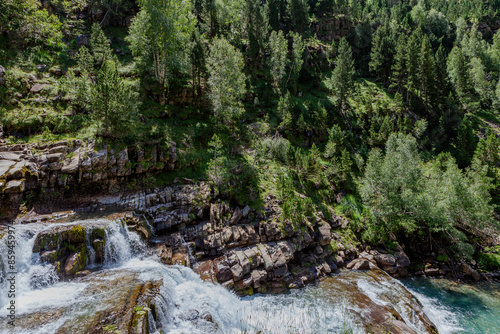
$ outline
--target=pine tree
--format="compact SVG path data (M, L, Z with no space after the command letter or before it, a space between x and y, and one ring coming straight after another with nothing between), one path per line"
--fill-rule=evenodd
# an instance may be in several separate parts
M192 74L193 90L199 94L197 95L201 95L201 79L203 74L206 70L205 61L205 48L202 41L198 30L196 28L192 34L191 38L192 46L190 57L191 63L191 70Z
M473 123L470 116L466 115L463 119L458 129L457 137L455 141L455 156L458 164L460 168L464 168L469 166L478 142L478 138L475 133Z
M444 45L440 45L435 55L436 81L437 95L436 100L438 108L442 111L446 110L447 99L451 92L451 88L449 79L446 67L447 66L446 61L447 57L446 52L443 46Z
M373 38L372 43L371 60L369 64L371 72L375 73L379 79L381 79L386 87L389 83L391 67L394 53L394 47L395 47L393 39L391 35L390 30L388 23L386 23L378 28Z
M288 63L288 41L284 36L281 30L277 32L273 31L270 35L269 42L269 46L270 56L268 60L270 69L270 73L273 81L273 87L276 93L280 95L284 92L285 86L286 70Z
M106 60L103 64L97 76L97 81L92 90L91 101L93 113L93 117L97 122L100 128L102 127L102 133L106 136L119 136L126 132L127 128L132 124L135 117L137 108L136 94L131 88L124 83L119 74L117 64L111 60Z
M396 48L396 53L394 57L392 68L391 83L391 88L403 95L407 84L407 53L405 40L405 36L401 35L398 39L398 42Z
M264 9L260 0L246 0L245 7L245 14L247 22L246 26L246 30L249 42L249 62L255 67L259 68L262 62L261 60L263 56L265 40L267 40L268 28L264 18Z
M306 0L288 0L287 11L290 17L291 27L296 31L302 34L305 33L309 25L309 6Z
M241 100L245 92L245 76L243 72L244 63L242 55L240 51L232 46L226 39L220 38L215 38L210 47L210 53L207 61L207 65L209 76L208 83L210 90L209 96L213 110L215 119L218 123L228 125L235 121L242 111L241 104Z
M435 63L434 58L429 39L425 34L422 43L419 61L418 78L420 85L420 92L421 96L424 101L426 110L429 111L429 108L432 108L437 91L435 83Z
M92 26L91 34L89 42L90 49L93 55L95 63L99 66L106 60L111 60L112 52L110 46L110 42L104 33L99 24L95 23Z
M290 64L291 68L289 78L289 84L295 93L297 90L297 84L304 60L303 61L303 57L305 46L304 42L300 34L291 32L289 35L292 37L293 41L292 52L292 56Z
M471 86L468 65L465 57L460 47L455 46L450 53L448 57L447 66L449 76L451 80L454 85L457 92L460 97L464 97L470 95Z
M355 72L354 61L351 48L345 37L341 39L339 46L338 55L335 62L336 66L333 72L331 81L334 96L343 112L347 109L347 99L352 92L354 87L354 80L353 80Z
M415 90L419 88L418 73L418 65L419 54L421 50L422 33L420 29L418 29L413 32L408 40L406 49L407 55L407 71L408 75L407 86L407 94L406 98L408 104L409 102L409 94Z
M283 30L283 24L285 20L287 7L287 0L267 0L266 3L265 12L268 24L269 24L269 29L276 31Z

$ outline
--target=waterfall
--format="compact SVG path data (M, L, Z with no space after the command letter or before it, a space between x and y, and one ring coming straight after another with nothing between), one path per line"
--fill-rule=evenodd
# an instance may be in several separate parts
M220 285L204 281L189 268L180 266L164 266L157 257L148 255L146 246L137 233L131 231L121 222L102 220L77 221L66 225L82 225L87 232L85 241L88 257L88 265L93 271L89 276L69 281L59 281L52 264L41 264L39 253L31 253L37 235L45 229L65 225L61 224L38 225L32 224L15 226L17 242L16 248L18 277L16 302L19 307L17 316L23 319L19 333L33 334L40 333L75 332L78 326L84 326L93 316L98 322L103 311L113 307L126 311L136 304L129 304L127 291L138 291L151 282L157 282L156 291L146 315L150 333L234 334L239 333L253 334L262 333L282 334L295 333L307 334L328 333L360 333L365 332L359 318L366 312L346 296L358 290L367 298L380 305L390 305L400 314L408 325L419 333L423 331L418 319L405 302L418 302L402 284L386 275L369 278L379 274L371 272L362 273L348 272L302 289L279 295L257 295L241 298ZM448 333L434 315L454 316L441 307L437 301L416 294L423 304L425 310L443 333ZM2 269L2 291L6 290L6 258L8 251L4 238L0 243L0 253ZM103 263L96 263L98 250L94 248L92 232L97 225L100 229L98 239L105 239L104 247L100 250ZM0 312L0 334L12 333L6 325L5 312ZM0 303L2 310L8 301L6 295L2 293ZM126 291L126 296L120 295L120 291ZM38 319L45 319L42 325Z
M8 246L8 238L4 236L0 241L0 264L1 268L0 287L0 306L3 307L9 302L7 284L8 286L7 278L12 276L11 272L15 272L16 292L25 291L30 291L33 289L42 288L56 283L59 279L52 265L41 263L39 253L32 253L32 249L37 235L44 227L40 225L31 224L29 225L18 225L14 226L15 245L13 248ZM15 257L15 262L10 264L16 269L11 270L9 263L9 250Z

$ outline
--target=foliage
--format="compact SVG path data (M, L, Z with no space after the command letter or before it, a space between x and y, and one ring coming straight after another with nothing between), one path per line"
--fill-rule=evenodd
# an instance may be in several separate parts
M243 57L240 51L236 49L226 40L222 38L215 38L210 48L210 53L207 62L207 67L209 75L208 82L210 89L209 97L212 105L213 113L217 123L228 125L235 121L242 112L240 101L246 91L245 84L245 76L242 70L244 65Z
M136 115L137 111L136 95L132 88L121 79L118 71L117 64L113 61L105 61L97 76L97 81L95 86L92 90L91 101L94 118L102 129L102 133L106 136L118 136L129 131Z
M336 66L332 74L331 83L334 97L338 104L344 111L346 108L347 100L354 87L354 82L353 78L355 73L354 62L350 45L345 38L342 38L338 50L338 55L335 61Z
M465 173L460 170L448 155L440 156L437 160L424 164L418 154L415 137L401 134L392 134L389 138L385 155L379 150L372 150L368 159L365 176L361 181L360 191L365 205L370 209L374 229L383 229L397 233L411 234L419 228L426 228L432 233L440 233L457 247L456 251L462 252L464 256L471 256L473 249L465 243L466 239L462 231L480 229L489 221L492 211L489 192L489 180L485 178L484 168L477 166Z
M186 46L189 45L189 40L193 31L195 23L194 17L191 13L191 1L187 0L145 0L141 2L141 10L133 20L127 40L138 65L144 75L148 74L152 74L157 82L163 90L168 88L169 82L175 71L182 70L185 66L187 62L187 57Z
M286 68L288 64L288 43L282 31L281 30L277 32L272 30L269 40L269 44L270 56L268 61L273 84L276 94L280 95L280 94L284 93L285 86L286 72Z

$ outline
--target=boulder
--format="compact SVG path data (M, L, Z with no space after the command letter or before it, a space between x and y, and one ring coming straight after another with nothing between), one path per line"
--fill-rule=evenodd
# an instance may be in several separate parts
M245 206L241 212L243 217L245 218L249 216L248 215L250 211L251 210L249 206L247 206L249 205Z
M64 273L69 276L71 276L75 274L79 271L83 270L86 264L86 259L85 252L78 252L73 254L68 258L64 267Z
M437 268L426 268L424 272L426 276L438 276L440 273L439 269Z
M461 265L461 270L467 275L472 277L475 281L479 281L481 279L481 275L467 263L463 262Z
M318 228L319 234L319 241L322 246L328 245L331 241L331 226L327 223L326 223Z
M25 180L23 179L21 180L13 180L8 182L4 189L4 192L7 193L20 193L24 192L25 188Z
M377 263L380 267L388 266L392 266L396 265L396 259L394 255L388 254L376 253L374 256L374 258Z
M38 83L34 85L33 85L30 90L31 93L38 93L44 89L46 87L50 85L46 84L42 84Z
M356 259L352 261L347 265L347 269L356 270L369 270L370 268L370 263L368 260L364 259Z
M230 223L231 225L235 225L236 224L240 221L243 216L241 211L238 206L236 208L233 213Z

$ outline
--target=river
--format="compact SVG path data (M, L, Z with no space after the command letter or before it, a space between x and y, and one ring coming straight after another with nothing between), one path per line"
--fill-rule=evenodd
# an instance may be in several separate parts
M94 251L88 243L88 266L93 270L89 275L68 281L59 280L51 264L41 264L39 254L31 252L36 236L48 226L41 224L16 225L17 251L16 306L16 328L8 326L7 310L10 300L6 292L8 287L7 252L5 238L0 244L0 255L2 259L2 289L0 293L0 333L46 334L55 333L92 333L95 328L104 326L110 334L125 323L130 324L134 314L142 310L133 303L149 298L154 312L145 308L149 333L203 334L208 333L271 333L281 334L296 333L300 334L388 332L392 322L399 322L408 327L408 332L422 333L428 330L428 318L434 323L440 333L500 333L500 294L498 284L459 284L445 280L420 278L397 281L381 271L354 272L345 270L304 288L277 295L255 295L241 298L218 284L204 281L190 268L179 266L165 266L149 252L136 233L129 231L117 222L102 220L91 220L69 223L84 226L99 224L106 225L106 244L103 264L92 263Z

